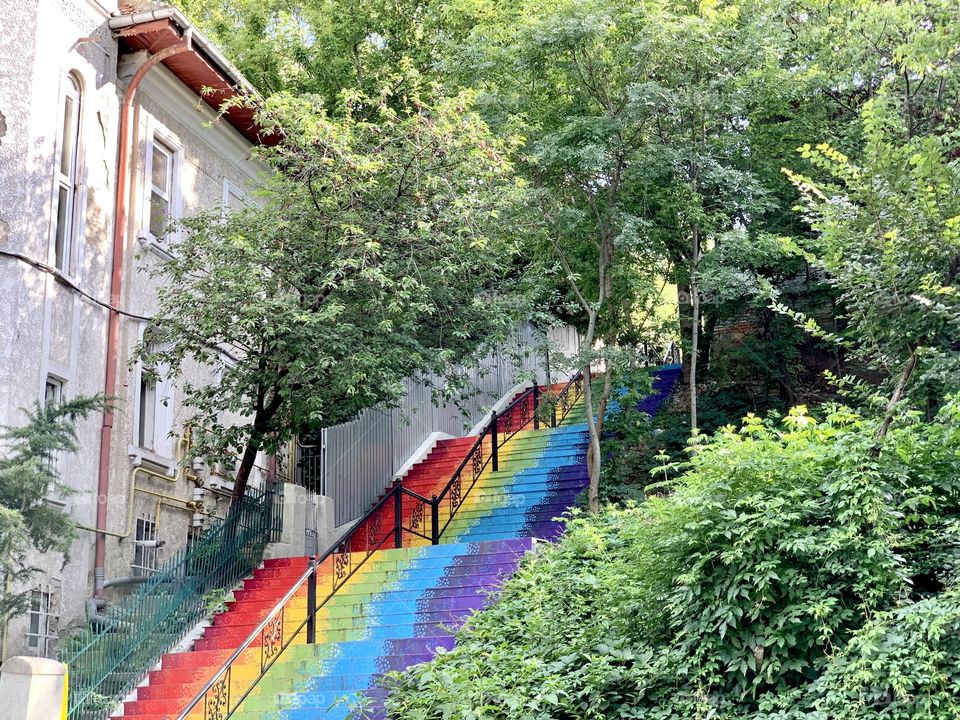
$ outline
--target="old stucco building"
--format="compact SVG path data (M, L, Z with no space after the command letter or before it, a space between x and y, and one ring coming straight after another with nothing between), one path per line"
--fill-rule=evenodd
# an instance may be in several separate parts
M57 635L76 625L187 542L188 536L228 505L228 489L198 488L179 464L185 413L176 388L166 381L151 382L130 359L154 309L155 287L142 268L168 258L176 239L162 236L163 221L201 208L232 207L245 201L263 169L250 155L259 138L249 114L239 110L219 120L212 106L247 84L240 75L180 13L163 7L120 14L117 7L94 0L0 0L0 211L0 301L5 317L0 326L0 424L22 423L21 408L66 397L107 391L116 398L113 416L94 414L78 425L80 451L60 459L61 477L77 494L48 501L63 504L81 529L66 566L60 557L38 557L31 613L1 624L3 657L21 654L56 656ZM211 369L193 368L194 380L211 379ZM201 87L221 88L220 93L200 98Z

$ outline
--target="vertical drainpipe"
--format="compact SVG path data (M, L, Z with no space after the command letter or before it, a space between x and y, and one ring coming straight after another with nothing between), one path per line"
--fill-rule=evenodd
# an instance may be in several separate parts
M192 50L192 29L188 28L180 42L150 56L138 69L129 83L121 106L116 186L109 318L108 323L104 393L109 399L115 396L119 345L120 310L127 218L127 182L132 149L130 141L133 101L140 82L150 69L171 56ZM101 597L104 589L105 571L105 552L107 507L111 445L114 415L113 408L109 405L104 409L101 432L97 495L94 580L94 596Z

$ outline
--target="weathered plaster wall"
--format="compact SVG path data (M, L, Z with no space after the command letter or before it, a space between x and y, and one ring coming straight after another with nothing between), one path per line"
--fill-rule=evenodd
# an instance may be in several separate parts
M66 396L97 393L103 390L107 309L81 296L79 290L103 302L109 301L120 98L116 74L118 49L105 23L111 9L90 0L0 0L0 53L0 250L18 253L52 268L52 214L58 129L64 89L69 73L74 71L82 84L80 227L77 234L76 272L62 279L14 258L0 256L0 306L6 315L0 326L0 424L22 421L19 410L41 399L48 374L64 380ZM151 127L159 124L184 147L182 187L184 212L219 204L225 178L241 189L255 180L259 168L249 159L250 145L227 124L211 123L215 115L162 67L149 73L138 94L137 129L125 261L123 310L148 317L154 309L156 287L139 268L163 260L137 241L142 222L145 140ZM158 536L168 544L158 552L160 563L185 544L193 515L180 501L193 499L193 485L176 472L174 458L153 456L134 448L134 370L128 363L142 323L126 317L122 322L107 522L109 531L122 534L127 531L132 453L143 456L156 476L140 475L136 485L169 496L170 500L136 492L133 511L159 515ZM61 632L84 623L85 601L92 594L94 533L82 529L65 566L61 556L32 558L43 572L32 582L59 585L58 607ZM79 451L61 459L62 478L77 493L59 499L80 525L94 526L101 417L96 413L78 426ZM132 538L107 537L107 579L130 575L134 551ZM7 624L5 656L26 653L27 615ZM178 433L187 415L175 392L174 416ZM212 377L209 369L189 368L186 376L194 382ZM228 502L207 496L207 506L222 514Z
M165 69L158 66L145 77L138 94L135 147L136 168L131 177L130 210L127 238L123 301L126 311L149 318L156 310L157 282L146 270L166 261L162 251L143 239L146 229L147 180L145 174L149 139L156 130L184 150L179 178L184 216L203 208L214 208L221 204L225 179L241 190L251 190L263 168L250 158L250 145L229 125L217 122L214 113ZM110 530L124 531L131 486L129 475L137 456L157 474L138 476L136 487L188 501L192 499L195 485L178 472L176 458L136 446L134 425L137 396L137 376L134 352L145 324L125 317L121 322L117 412L112 447L109 513ZM167 543L159 552L160 563L184 545L194 514L179 501L163 502L158 497L135 491L134 512L158 516L158 537ZM129 575L134 549L130 542L107 537L107 578ZM183 381L201 385L215 381L214 369L193 364L185 367ZM191 415L176 389L173 398L174 429L178 438ZM230 497L206 490L203 502L206 509L222 516L228 508ZM174 241L168 244L171 252L176 252Z
M62 99L69 72L74 72L82 86L80 167L75 272L60 280L13 257L0 257L0 304L6 315L0 326L0 423L21 423L21 409L41 399L48 374L63 380L66 396L98 392L103 384L103 343L107 311L79 295L77 288L100 300L108 299L109 238L115 159L116 98L113 80L115 46L106 27L106 9L85 0L0 0L0 17L7 32L0 34L0 107L6 130L0 141L0 248L53 266L51 238L54 173ZM92 525L99 436L99 417L92 416L78 425L79 452L62 458L63 481L78 492L59 499L79 522ZM60 556L32 558L43 571L36 581L60 587L56 600L62 619L81 616L92 560L93 536L82 532L65 567ZM9 622L5 646L7 656L25 651L26 616Z

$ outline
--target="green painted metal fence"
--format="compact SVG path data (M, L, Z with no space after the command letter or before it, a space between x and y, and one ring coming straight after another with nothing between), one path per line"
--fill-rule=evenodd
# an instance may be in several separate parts
M173 648L197 622L209 615L223 594L260 564L266 544L275 538L282 525L282 495L272 491L250 490L241 503L235 505L221 523L208 529L198 540L172 557L133 593L103 613L94 626L69 641L61 653L61 660L69 666L69 689L68 720L102 720L125 695L132 690L163 653Z

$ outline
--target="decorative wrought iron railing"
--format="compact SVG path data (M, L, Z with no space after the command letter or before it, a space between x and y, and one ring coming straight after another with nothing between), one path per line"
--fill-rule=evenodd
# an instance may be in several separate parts
M172 557L126 598L107 610L82 634L69 640L61 652L61 660L69 666L68 720L102 720L125 695L132 690L163 653L174 647L195 624L208 614L224 593L260 564L265 547L282 525L282 506L278 493L271 489L264 491L251 488L241 502L233 507L222 522L210 528L198 539Z
M379 550L427 543L438 544L453 518L489 464L495 472L499 467L499 450L520 431L532 425L535 430L540 426L541 390L535 384L499 412L492 413L490 422L440 492L428 498L396 481L381 499L320 557L313 560L291 588L215 673L176 718L180 720L202 716L203 720L225 720L234 712L286 649L300 638L308 644L316 643L316 615L346 582ZM564 420L583 393L583 377L578 372L552 400L549 423L553 428ZM304 597L306 601L306 612L300 603Z

